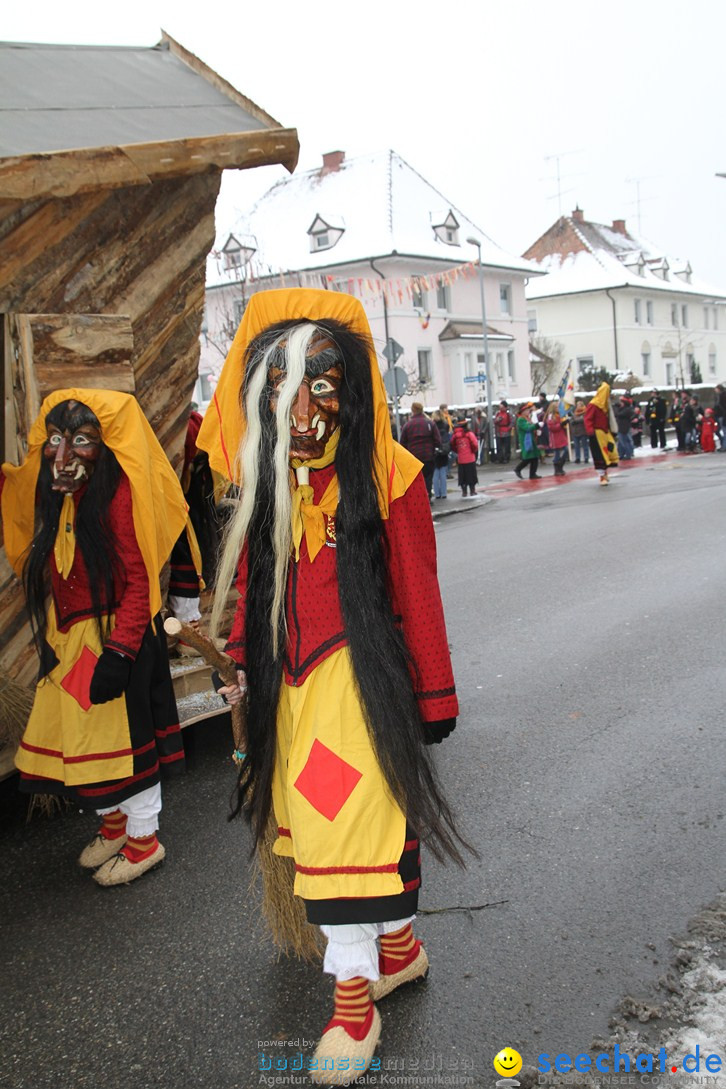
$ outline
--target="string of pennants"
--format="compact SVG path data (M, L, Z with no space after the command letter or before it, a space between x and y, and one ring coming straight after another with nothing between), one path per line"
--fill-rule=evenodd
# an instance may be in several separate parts
M328 274L324 277L329 289L342 291L366 300L374 301L385 296L387 303L402 305L406 302L411 302L423 291L435 290L442 285L449 286L455 284L460 278L469 278L477 275L477 264L469 262L440 272L395 278L355 277L343 278Z
M468 262L439 272L392 278L364 277L359 276L347 277L320 272L290 272L266 273L259 271L255 274L251 266L245 280L249 285L258 280L278 281L281 288L293 286L309 288L323 288L344 292L375 304L384 297L389 305L403 305L406 301L416 305L414 299L423 291L435 290L441 285L450 286L463 278L470 278L477 275L478 265L474 262ZM215 251L212 255L220 259L221 254Z
M414 299L423 291L435 290L442 285L449 286L464 278L470 278L477 275L477 263L468 262L440 272L394 278L360 277L344 277L318 272L294 272L263 276L249 276L247 282L252 283L257 279L278 280L281 287L299 286L309 288L324 288L343 292L373 303L378 302L384 297L389 305L402 305L407 301L415 304Z

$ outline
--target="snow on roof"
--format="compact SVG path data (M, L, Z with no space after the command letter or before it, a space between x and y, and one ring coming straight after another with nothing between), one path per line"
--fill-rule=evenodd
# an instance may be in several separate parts
M481 240L483 264L532 274L537 271L531 263L502 249L392 150L344 161L337 170L316 170L295 174L274 184L242 219L224 226L215 249L219 251L230 233L252 235L257 239L257 249L246 274L255 278L290 270L313 270L361 262L378 257L395 254L445 262L453 266L476 259L476 250L465 241L472 234ZM332 246L311 251L310 227L317 217L342 232ZM459 225L453 246L442 240L433 229L445 223L451 212ZM208 264L208 284L229 282L214 256Z
M531 301L549 297L621 287L632 287L640 290L694 295L721 299L726 297L726 290L718 288L692 275L690 263L683 258L667 257L660 248L629 231L621 230L576 218L564 217L551 230L553 237L553 252L541 254L547 243L549 231L532 248L539 248L541 257L529 259L546 275L530 280L526 290L527 299ZM557 240L563 238L563 233L555 229L565 221L586 248L575 252L561 252L557 247ZM665 271L668 276L665 280L660 272Z

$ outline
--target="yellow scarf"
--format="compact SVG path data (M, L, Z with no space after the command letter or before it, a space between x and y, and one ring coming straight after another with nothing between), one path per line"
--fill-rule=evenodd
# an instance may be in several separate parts
M331 480L317 505L313 501L313 488L308 482L308 470L326 467L334 462L339 436L338 428L328 440L323 454L319 458L303 461L295 458L291 460L293 485L292 502L292 531L295 559L299 561L299 549L304 534L311 562L326 542L326 527L325 516L334 517L338 501L338 486L337 473Z
M295 288L258 292L251 297L227 357L212 401L205 415L196 443L198 448L207 451L211 468L239 486L236 457L246 426L241 396L246 352L251 340L272 324L286 320L311 321L333 319L342 322L370 341L371 335L367 317L360 301L344 293L321 290ZM387 398L375 351L371 346L370 359L373 395L376 464L374 472L381 517L387 520L390 502L404 494L421 469L421 463L394 440L391 432ZM329 513L322 504L331 502L324 497L318 506L322 512ZM319 525L319 515L311 515ZM335 491L337 506L337 479Z
M66 494L63 501L56 538L54 545L54 555L57 569L63 579L68 579L74 560L76 540L75 535L75 506L73 494Z
M7 463L1 467L6 479L2 495L2 516L5 547L8 559L16 573L20 577L35 530L35 493L47 435L45 419L51 409L65 400L74 400L87 405L98 419L104 444L112 450L130 483L135 533L148 575L150 615L154 616L161 607L160 572L187 520L187 506L176 474L135 398L128 394L99 389L70 388L56 391L43 401L39 415L29 431L27 456L20 467ZM75 532L60 532L66 524L74 525L72 496L67 496L63 505L59 527L60 542L56 539L56 562L61 573L70 571L75 545Z

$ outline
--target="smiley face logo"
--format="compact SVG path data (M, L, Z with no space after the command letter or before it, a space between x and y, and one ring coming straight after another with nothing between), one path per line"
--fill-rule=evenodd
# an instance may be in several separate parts
M522 1057L517 1051L510 1047L505 1047L496 1055L493 1061L493 1065L497 1073L505 1077L513 1077L522 1069Z

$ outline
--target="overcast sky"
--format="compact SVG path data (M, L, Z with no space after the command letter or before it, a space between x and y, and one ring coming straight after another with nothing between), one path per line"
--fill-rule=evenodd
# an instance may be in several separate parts
M620 217L669 254L690 258L695 274L726 290L726 180L714 176L726 170L723 99L726 5L720 0L465 0L369 0L358 5L338 0L217 0L211 4L186 0L132 0L116 5L70 0L65 4L40 1L4 7L0 31L5 40L152 45L163 28L286 126L297 127L301 143L300 170L318 166L323 152L341 149L348 157L393 148L502 247L519 254L559 216L579 204L588 219L605 223ZM252 200L283 173L279 167L246 172L243 189L231 202ZM561 195L558 202L558 157Z

